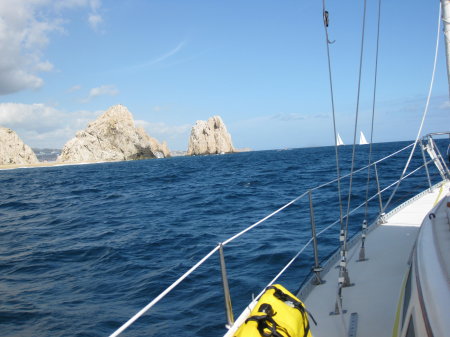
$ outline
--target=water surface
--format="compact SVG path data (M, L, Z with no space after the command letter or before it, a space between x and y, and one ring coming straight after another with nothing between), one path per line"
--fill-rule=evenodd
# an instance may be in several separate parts
M336 178L334 147L323 147L277 151L264 151L212 156L172 158L114 163L8 170L0 171L0 325L1 336L107 336L161 292L220 242L247 227L309 189ZM225 247L225 252L234 310L236 317L249 302L296 253L309 238L310 227L308 202L305 198ZM221 336L225 331L225 319L218 256L214 256L128 330L123 336ZM318 231L340 218L336 183L312 193ZM311 268L312 258L309 248L279 281L292 291L296 291ZM408 153L404 152L378 167L382 188L398 179ZM393 201L393 206L428 186L423 170L404 183ZM339 227L335 226L319 239L321 259L325 259L337 247ZM353 178L352 207L364 202L367 176L367 170ZM408 143L375 144L373 156L376 160L403 147ZM343 175L350 170L351 146L339 147ZM365 212L363 207L348 221L352 236L361 226ZM366 165L369 146L357 147L356 168ZM378 200L369 203L368 218L373 221L378 211ZM348 178L342 181L344 211L347 207ZM419 152L411 165L414 169L423 162ZM371 179L370 193L375 192L376 186ZM384 203L389 196L386 192L383 196Z

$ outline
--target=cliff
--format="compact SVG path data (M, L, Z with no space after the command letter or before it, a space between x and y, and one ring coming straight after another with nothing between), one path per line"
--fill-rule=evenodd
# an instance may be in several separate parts
M14 131L8 128L0 127L0 165L11 164L34 164L39 162L35 154L29 146L23 143L23 142Z
M61 154L58 158L58 162L78 162L101 161L115 161L154 158L162 158L168 156L170 152L165 143L161 144L155 139L151 137L141 128L136 128L134 122L131 112L124 105L117 105L110 108L84 130L77 132L75 137L67 142L62 150Z
M220 116L214 116L205 121L197 121L195 125L192 128L188 148L187 155L198 155L213 154L230 153L235 152L231 139L231 136L228 132L225 125Z

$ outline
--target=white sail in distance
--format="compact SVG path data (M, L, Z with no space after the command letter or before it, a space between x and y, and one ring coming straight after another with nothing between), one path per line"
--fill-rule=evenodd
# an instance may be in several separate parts
M367 145L368 143L362 131L361 130L360 135L359 145Z
M343 142L342 139L339 134L337 134L337 138L336 140L337 146L345 145L344 144Z

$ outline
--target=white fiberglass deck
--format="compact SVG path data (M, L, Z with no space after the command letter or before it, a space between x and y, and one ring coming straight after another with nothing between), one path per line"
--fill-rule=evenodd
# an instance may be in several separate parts
M358 316L356 336L375 337L391 336L395 318L399 296L409 257L422 221L438 200L448 192L449 183L440 188L436 188L433 192L425 194L420 198L412 202L388 218L386 223L379 226L369 233L366 240L366 255L367 261L357 262L360 245L359 241L349 252L348 268L350 279L354 286L343 288L343 309L348 311L343 316L339 315L329 316L330 312L334 311L336 301L338 273L337 262L323 277L326 283L313 288L311 292L303 298L307 308L311 312L318 322L317 326L311 325L313 337L348 336L348 329L351 313L356 312ZM343 318L346 324L344 329Z

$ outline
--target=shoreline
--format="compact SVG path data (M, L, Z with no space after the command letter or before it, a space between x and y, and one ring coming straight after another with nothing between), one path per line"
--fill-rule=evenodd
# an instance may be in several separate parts
M118 161L98 161L76 162L61 162L53 161L51 162L41 162L33 164L4 164L0 165L0 170L20 169L31 168L52 167L68 166L75 165L83 165L94 164L110 162L120 162Z
M45 162L41 162L33 164L0 164L0 171L4 170L32 168L49 167L54 167L76 165L83 165L105 163L110 163L128 161L134 161L132 160L101 160L97 161L73 162L59 162L55 161ZM229 154L235 153L252 152L252 149L248 148L243 148L239 149L235 149L235 151ZM175 157L191 157L183 153L183 155L172 155L166 158ZM216 155L214 154L207 154L204 156L212 155ZM156 157L151 159L157 159Z

